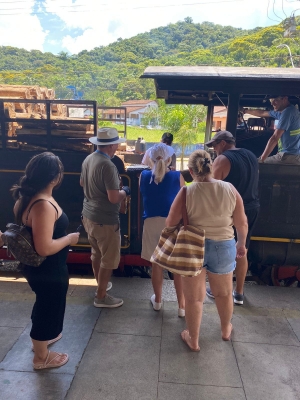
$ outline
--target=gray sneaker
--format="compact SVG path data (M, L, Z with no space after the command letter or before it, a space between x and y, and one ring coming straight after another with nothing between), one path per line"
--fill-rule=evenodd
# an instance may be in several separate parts
M94 306L98 308L114 308L119 307L123 305L123 300L118 298L114 298L114 297L107 294L106 295L105 297L101 299L95 298L94 301Z

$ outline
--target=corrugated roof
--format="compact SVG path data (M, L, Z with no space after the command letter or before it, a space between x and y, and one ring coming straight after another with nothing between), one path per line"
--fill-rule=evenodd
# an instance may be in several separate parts
M279 79L287 79L300 80L300 68L275 68L253 67L228 67L206 66L162 66L158 67L155 66L151 67L147 67L142 76L144 78L174 77L197 78L209 78L216 77L233 79L236 78L248 79L246 78L255 79L267 78L272 79L276 78Z

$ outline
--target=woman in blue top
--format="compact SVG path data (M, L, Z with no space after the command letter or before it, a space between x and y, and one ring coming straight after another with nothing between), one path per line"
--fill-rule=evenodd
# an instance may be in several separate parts
M144 224L142 242L142 250L141 257L149 261L159 240L162 229L165 227L165 221L173 201L180 189L185 184L182 176L179 171L170 171L168 167L170 163L171 159L170 147L163 143L155 144L151 149L149 153L152 170L146 170L141 173L140 180L140 189L142 194L144 207ZM163 270L157 264L152 264L152 282L154 293L150 300L155 311L161 310L162 300ZM181 275L174 275L174 282L179 306L178 313L179 317L185 317L185 303L182 290Z

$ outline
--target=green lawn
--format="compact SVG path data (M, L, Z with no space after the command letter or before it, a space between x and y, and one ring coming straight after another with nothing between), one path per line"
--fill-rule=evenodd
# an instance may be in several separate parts
M164 130L149 129L131 126L127 126L127 139L131 140L135 140L139 137L143 137L146 142L160 142L161 137L164 132ZM101 123L99 123L99 126L109 126L114 127L119 130L123 130L123 126L110 123L110 122L105 121ZM195 143L204 143L204 137L205 133L201 132L200 134L199 132L197 139ZM176 136L174 136L174 143L176 143Z
M127 138L130 140L135 140L139 137L142 136L145 140L147 142L159 142L163 133L164 133L164 130L154 130L156 129L151 130L144 128L129 126L127 128ZM198 134L197 139L195 143L204 143L204 138L205 134L206 133L202 132ZM174 137L174 143L178 142L177 141L175 135Z

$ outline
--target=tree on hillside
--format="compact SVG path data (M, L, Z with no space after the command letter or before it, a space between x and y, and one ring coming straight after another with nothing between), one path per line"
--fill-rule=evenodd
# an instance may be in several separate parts
M182 104L176 105L167 105L163 102L159 100L159 107L155 111L152 107L148 112L144 114L144 121L155 117L159 119L159 124L165 129L169 131L174 135L175 141L181 145L181 169L183 169L183 159L186 146L195 143L197 139L197 135L199 132L199 122L204 120L206 113L206 108L201 105L186 105Z

